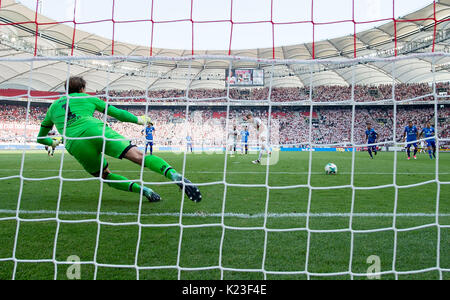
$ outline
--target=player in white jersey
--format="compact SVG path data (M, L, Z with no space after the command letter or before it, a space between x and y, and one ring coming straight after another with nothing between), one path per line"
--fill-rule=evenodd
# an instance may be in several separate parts
M48 156L52 156L53 157L54 155L55 147L51 146L45 146L45 150L48 152ZM54 136L56 135L56 131L54 130L52 130L46 135L50 136Z
M228 137L228 141L229 149L230 153L235 154L236 154L237 144L239 133L235 124L233 127L233 130L229 132Z
M243 121L248 122L255 127L257 136L258 143L260 144L260 150L258 159L254 161L251 161L255 164L260 164L263 152L264 151L269 155L271 154L270 149L268 143L268 131L266 126L262 121L260 118L254 118L252 114L250 113L245 116L244 115Z
M419 153L426 153L425 147L425 143L426 142L422 141L420 143L419 149Z

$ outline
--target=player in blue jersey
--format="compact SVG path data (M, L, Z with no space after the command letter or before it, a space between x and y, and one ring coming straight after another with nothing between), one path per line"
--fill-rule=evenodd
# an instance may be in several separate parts
M186 136L187 146L187 151L191 150L190 151L192 154L193 150L193 142L192 138L189 134Z
M419 136L420 137L424 136L426 139L427 146L430 159L432 159L436 157L435 155L436 151L435 134L435 129L432 127L431 126L430 122L428 122L427 121L426 126L421 132Z
M416 158L416 154L418 150L417 141L418 137L417 139L418 130L411 120L410 122L409 120L408 125L408 126L405 127L404 132L404 139L406 139L407 145L406 144L408 159L409 161L411 152L410 150L411 146L414 146L414 152L413 156L415 160Z
M145 145L145 154L147 154L147 147L149 147L150 151L150 155L152 155L153 149L153 145L154 145L153 141L154 139L153 135L155 131L155 129L153 125L153 123L149 123L146 128L141 131L141 135L143 135L145 131L146 144Z
M367 129L365 132L366 137L366 141L368 145L367 147L369 155L373 159L372 151L376 156L377 154L377 146L375 145L377 138L378 135L374 129L372 128L370 123L367 123Z
M245 148L245 155L246 154L248 154L248 139L249 135L248 126L245 126L244 130L242 130L240 134L241 136L241 152L243 152Z

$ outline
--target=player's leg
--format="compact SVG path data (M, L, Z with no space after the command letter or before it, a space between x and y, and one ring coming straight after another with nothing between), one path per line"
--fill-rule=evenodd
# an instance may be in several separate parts
M432 148L432 142L428 141L426 141L427 145L428 155L430 158L431 159L433 159Z
M147 154L147 148L149 144L147 141L145 144L145 149L144 153Z
M259 164L261 163L262 155L262 154L265 149L265 147L263 143L262 143L260 147L260 150L258 155L258 159L252 162L255 164Z
M414 148L414 153L413 156L415 160L416 158L416 156L418 149L417 143L415 143L413 144Z
M153 155L153 142L150 142L150 155Z
M198 188L194 185L187 179L183 177L165 161L161 158L153 155L151 156L144 156L144 154L135 147L131 146L125 149L121 156L139 165L145 164L143 166L155 172L164 176L168 179L177 182L176 184L182 189L184 185L186 194L192 201L197 202L201 202L202 196Z
M410 160L410 159L411 150L410 152L411 144L407 144L407 159Z
M254 160L253 163L258 164L260 164L262 158L263 152L268 152L266 153L270 154L269 148L266 139L267 138L263 135L261 138L261 145L258 158L255 162Z
M51 146L45 146L45 150L47 151L48 155L48 156L52 156L53 157L54 155L54 150L56 149Z
M193 201L198 202L202 200L202 196L198 188L191 183L188 179L184 178L166 162L163 159L153 155L148 156L144 156L144 154L122 136L110 128L106 128L105 133L105 137L115 140L107 140L105 146L105 154L120 159L125 158L139 165L143 165L147 168L166 177L170 180L175 181L178 186L185 191L188 197Z
M103 147L103 143L101 138L97 138L95 139L89 139L75 140L70 143L69 153L79 162L88 173L95 177L101 177L106 180L107 185L115 189L136 193L140 193L142 188L143 189L143 194L151 202L155 202L160 200L160 196L150 189L145 187L143 188L139 184L131 181L126 177L116 174L111 173L108 168L108 164L105 158L102 159L101 151ZM87 135L84 137L88 137L91 135Z
M259 153L258 161L261 161L262 156L263 152L269 150L266 147L266 140L264 135L264 133L261 137L260 143L261 145Z
M267 139L267 135L264 135L262 139L262 144L263 148L262 148L268 155L269 157L271 154L271 150L268 144Z
M372 150L372 146L369 145L368 148L368 152L371 158L373 159Z
M271 149L268 143L268 133L266 132L263 137L263 140L262 141L264 145L265 150L268 156L270 157L272 153L271 150Z
M430 144L429 144L427 148L429 157L431 158L429 159L433 159L432 152L432 148Z
M118 174L111 173L108 167L102 171L101 177L105 179L108 185L113 188L123 191L131 192L140 194L142 189L143 195L151 202L157 202L161 200L161 197L155 192L151 189L147 187L142 187L135 182L131 181L127 178Z

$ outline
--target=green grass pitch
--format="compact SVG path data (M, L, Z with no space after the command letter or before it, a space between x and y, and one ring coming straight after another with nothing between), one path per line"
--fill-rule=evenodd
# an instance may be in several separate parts
M57 279L67 279L67 258L73 254L81 257L81 279L177 279L300 279L351 279L350 270L357 275L353 279L365 279L368 267L367 258L372 255L380 256L382 279L395 279L394 268L399 279L450 279L450 154L441 152L437 164L425 154L418 154L418 160L407 161L404 153L397 153L395 181L399 189L394 188L394 153L380 152L372 161L365 152L355 153L354 172L352 177L352 153L311 152L311 172L308 176L310 157L309 152L280 152L279 162L269 167L253 165L256 154L229 156L226 163L224 154L188 154L184 165L184 155L167 152L156 153L170 163L192 181L200 184L204 200L199 203L183 200L179 188L159 175L145 169L143 179L162 196L163 201L157 203L139 202L139 195L115 190L88 175L69 154L65 153L61 173L65 181L60 181L61 151L51 158L44 152L26 152L22 163L22 152L0 152L0 279L21 279L53 279L56 270ZM126 161L108 158L111 171L133 179L140 179L140 167ZM324 165L329 162L336 163L339 171L337 175L324 175ZM20 198L20 222L15 218ZM435 182L438 165L440 186ZM326 273L337 274L332 276L319 276ZM81 178L90 179L85 181L71 180ZM98 209L100 223L96 222ZM439 214L436 218L437 202ZM411 274L403 272L418 271Z

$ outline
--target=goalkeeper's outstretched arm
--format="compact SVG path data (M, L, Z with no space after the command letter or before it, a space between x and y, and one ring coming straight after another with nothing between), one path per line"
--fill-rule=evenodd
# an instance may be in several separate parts
M97 110L103 113L105 113L109 116L113 117L122 122L134 123L137 124L141 125L145 125L150 122L150 118L144 115L145 116L136 116L133 114L125 110L116 108L115 106L109 105L107 107L105 102L95 97L90 97L92 98L88 98L95 104Z
M43 127L42 124L37 138L37 142L44 145L49 146L53 146L53 139L52 139L48 137L48 132L52 129L51 128Z
M119 109L113 106L106 107L106 103L99 99L94 97L90 97L88 101L90 101L94 103L97 110L110 116L113 117L122 122L126 122L144 125L150 122L150 118L144 115L142 116L137 116L125 110ZM55 147L62 142L48 137L48 133L50 132L54 125L53 121L51 119L51 115L52 105L47 112L46 116L41 125L40 131L37 138L37 142L44 145L49 146Z
M51 147L54 149L59 145L61 144L62 140L62 138L61 137L53 138L48 137L48 134L49 132L52 128L45 127L41 125L40 131L37 138L37 142L46 146L50 146Z
M50 107L47 112L46 116L41 124L40 130L38 134L37 141L39 143L48 146L56 147L59 143L59 142L49 137L48 138L48 133L52 130L53 126L54 125L49 116L50 115L51 107Z

